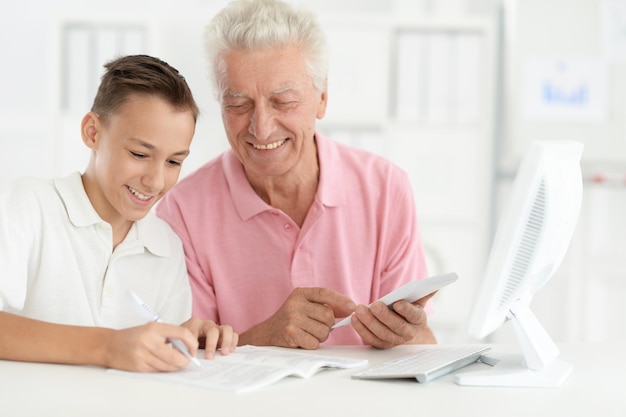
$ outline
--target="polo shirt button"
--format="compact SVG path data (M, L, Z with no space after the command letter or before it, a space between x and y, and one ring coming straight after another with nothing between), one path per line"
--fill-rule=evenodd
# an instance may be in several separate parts
M106 297L111 298L113 295L113 290L111 288L107 288L105 292Z
M279 213L277 212L271 212L271 213L274 217L278 217L279 215Z
M284 227L285 230L289 230L291 229L291 225L289 224L285 224Z

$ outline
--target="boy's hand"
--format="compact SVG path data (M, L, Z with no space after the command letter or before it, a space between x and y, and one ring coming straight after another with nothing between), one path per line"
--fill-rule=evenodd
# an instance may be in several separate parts
M189 359L176 349L172 348L168 341L172 338L180 339L189 349L190 355L195 356L198 348L198 341L189 329L180 326L151 322L144 325L121 330L114 331L105 343L106 367L138 372L152 372L175 371L186 367L189 363Z
M217 325L211 320L204 320L192 317L192 318L180 325L190 330L193 335L199 340L204 340L205 359L213 359L218 346L222 355L227 355L236 349L238 342L239 335L228 325Z

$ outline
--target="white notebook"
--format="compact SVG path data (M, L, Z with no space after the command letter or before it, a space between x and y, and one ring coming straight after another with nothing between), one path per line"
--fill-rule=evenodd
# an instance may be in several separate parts
M367 365L368 361L364 359L359 359L311 354L298 350L285 348L267 347L260 347L247 345L238 347L229 355L223 356L218 353L213 360L199 359L202 365L200 369L192 365L183 370L174 372L150 373L128 372L109 368L106 372L185 385L189 385L212 390L239 392L245 392L255 390L269 385L289 376L307 378L326 368L355 368Z

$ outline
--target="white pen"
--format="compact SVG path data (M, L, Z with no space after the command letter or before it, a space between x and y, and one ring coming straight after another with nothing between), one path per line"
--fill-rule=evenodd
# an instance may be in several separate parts
M133 291L129 291L129 292L133 299L137 304L140 309L147 318L155 322L162 322L162 321L158 314L144 303L139 296L136 295ZM173 346L187 357L190 361L194 363L197 367L202 368L201 362L196 358L191 355L188 350L186 345L179 339L174 338L170 338L169 341Z

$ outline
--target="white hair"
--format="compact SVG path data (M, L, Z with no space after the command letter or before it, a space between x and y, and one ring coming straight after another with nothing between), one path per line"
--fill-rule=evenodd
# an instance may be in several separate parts
M277 0L235 0L230 3L213 18L205 30L205 49L209 67L209 74L214 84L215 92L220 100L224 89L223 80L226 71L222 55L230 51L245 51L291 45L299 45L305 54L307 71L316 90L322 92L326 91L328 68L328 47L326 38L315 17L312 13L303 9L295 9L285 2Z

